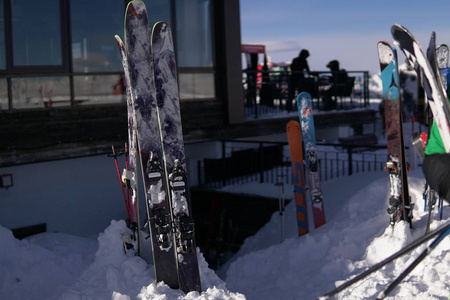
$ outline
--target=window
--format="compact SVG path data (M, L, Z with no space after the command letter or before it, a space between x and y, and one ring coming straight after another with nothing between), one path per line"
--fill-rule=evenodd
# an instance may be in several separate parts
M176 11L177 21L177 58L177 63L179 67L213 67L212 43L212 32L211 9L211 4L210 0L183 0L181 1L177 1Z
M78 0L71 2L72 54L73 72L98 72L121 71L122 67L119 51L114 40L114 35L119 34L123 39L124 25L123 21L125 13L124 0Z
M79 75L74 77L74 83L75 105L105 104L116 103L126 103L126 97L123 75Z
M4 0L0 0L0 70L2 70L6 69L6 51L5 32L5 23L4 4Z
M145 3L147 11L149 22L150 30L152 30L153 26L156 22L163 21L164 21L170 25L172 25L171 22L171 11L170 2L172 1L162 0L146 0Z
M64 106L70 106L70 86L68 77L27 77L23 78L12 78L13 107L14 109L25 108L38 108Z
M179 80L180 96L181 99L191 99L189 100L198 99L212 99L215 97L214 80L214 73L180 73L178 80Z
M0 110L5 110L9 109L8 101L7 86L7 80L3 78L0 78Z
M63 62L62 55L60 5L60 0L42 0L38 1L18 0L12 1L12 28L13 50L13 60L14 66L61 66Z

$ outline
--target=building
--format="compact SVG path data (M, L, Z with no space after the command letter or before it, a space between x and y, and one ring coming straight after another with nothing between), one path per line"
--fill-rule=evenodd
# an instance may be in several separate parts
M0 0L0 176L13 185L8 189L0 189L0 225L10 228L32 227L39 231L44 224L46 230L88 235L102 230L112 218L123 218L124 211L116 181L113 164L105 155L112 145L122 145L127 139L127 116L125 100L120 84L122 70L119 53L114 40L115 33L123 37L123 22L127 0L48 0L38 1L16 0ZM203 157L215 154L220 146L216 140L284 132L286 118L246 121L242 77L239 0L145 0L151 24L163 19L171 25L176 49L184 138L189 143L192 164ZM361 123L374 113L369 111L346 118L328 116L328 126L332 120L345 124Z

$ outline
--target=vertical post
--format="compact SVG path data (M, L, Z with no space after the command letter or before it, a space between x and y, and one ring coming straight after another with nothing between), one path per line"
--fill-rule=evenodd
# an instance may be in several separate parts
M223 140L221 141L222 153L222 158L221 156L222 164L222 185L223 187L226 186L226 176L227 178L226 166L225 162L226 154L225 143L227 143Z
M259 144L259 151L258 149L259 155L259 163L258 161L259 167L258 165L259 171L260 183L264 183L264 167L263 169L264 161L264 149L263 144L261 141Z
M352 158L352 151L353 153L352 149L353 149L350 145L347 150L348 152L348 175L351 176L353 172L352 163L353 163Z
M201 160L198 160L197 163L197 167L198 183L200 185L202 185L201 176Z

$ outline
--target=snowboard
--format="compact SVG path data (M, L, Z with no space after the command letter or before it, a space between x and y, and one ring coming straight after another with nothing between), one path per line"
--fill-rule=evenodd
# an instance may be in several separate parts
M166 177L167 175L163 166L162 142L160 132L160 124L157 107L153 60L151 44L151 36L146 9L143 1L131 1L127 7L125 17L125 39L128 62L128 69L132 94L134 125L136 129L144 188L148 219L147 220L151 239L155 276L157 282L163 281L170 287L175 289L179 288L178 269L176 253L173 243L173 233L170 202Z
M309 231L309 227L307 211L306 188L305 172L303 159L302 138L301 128L299 122L293 120L288 122L286 128L292 164L294 192L296 205L297 225L299 236L307 234Z
M187 179L186 162L184 147L178 89L176 64L172 36L169 25L165 22L159 22L154 25L152 33L152 41L157 107L159 114L160 130L164 160L164 172L167 176L167 184L171 201L174 237L174 242L177 258L180 289L187 293L191 291L201 292L201 287L196 245L194 234L194 221L192 216L191 201Z
M124 76L126 88L127 103L128 121L128 147L126 151L127 153L127 164L122 173L122 182L129 192L128 193L128 197L129 201L131 218L129 227L133 230L133 234L134 238L137 242L137 254L142 256L141 225L139 211L138 190L138 186L136 170L137 160L137 145L135 124L134 120L133 99L133 94L131 89L126 50L122 39L116 34L115 39L119 48L122 61L122 65L124 70Z
M423 72L423 84L427 97L428 103L432 112L445 148L448 154L450 151L450 129L449 125L450 115L450 105L447 100L447 96L441 82L438 78L439 71L438 68L437 63L432 66L423 51L420 45L412 34L403 26L396 24L391 29L392 37L393 35L395 45L403 51L406 57L412 65L419 66Z
M398 78L397 52L389 43L381 40L378 44L378 51L380 64L383 93L383 98L385 105L385 120L388 154L388 160L385 166L385 170L389 172L390 188L389 203L390 207L386 210L390 216L390 223L393 227L399 220L406 220L412 228L412 206L409 194L407 172L408 167L406 161L403 132L402 109Z
M315 131L312 107L312 99L310 94L306 92L301 92L297 98L297 105L300 121L301 122L302 136L306 157L306 168L308 175L308 181L315 228L319 227L326 223L324 208L321 182L317 156L315 135Z

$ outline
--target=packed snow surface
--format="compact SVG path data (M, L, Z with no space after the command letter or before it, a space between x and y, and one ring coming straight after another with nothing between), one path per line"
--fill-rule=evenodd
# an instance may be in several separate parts
M163 283L155 283L153 266L140 258L123 252L121 234L127 231L124 220L114 221L95 239L84 238L58 233L46 233L19 240L15 239L10 230L0 226L0 299L66 299L70 300L107 299L121 300L136 299L292 299L315 299L425 234L427 215L423 208L422 191L424 182L420 168L410 174L409 182L412 199L415 203L413 229L403 222L391 228L386 210L388 194L388 175L383 172L373 172L338 178L323 184L324 203L327 216L327 224L301 237L296 236L295 209L294 200L287 206L285 214L285 240L281 241L281 218L278 213L254 236L247 239L241 249L220 272L225 281L219 278L207 265L200 252L199 260L203 293L192 292L186 295L178 290L173 290ZM450 237L446 237L440 244L401 284L387 299L450 299ZM335 299L373 299L426 248L426 244L420 247L337 295ZM259 193L278 197L279 189L273 185L249 184L244 186L226 188L249 193ZM450 221L450 207L446 205L440 221L437 209L433 210L432 230ZM292 186L286 186L286 197L292 199Z

